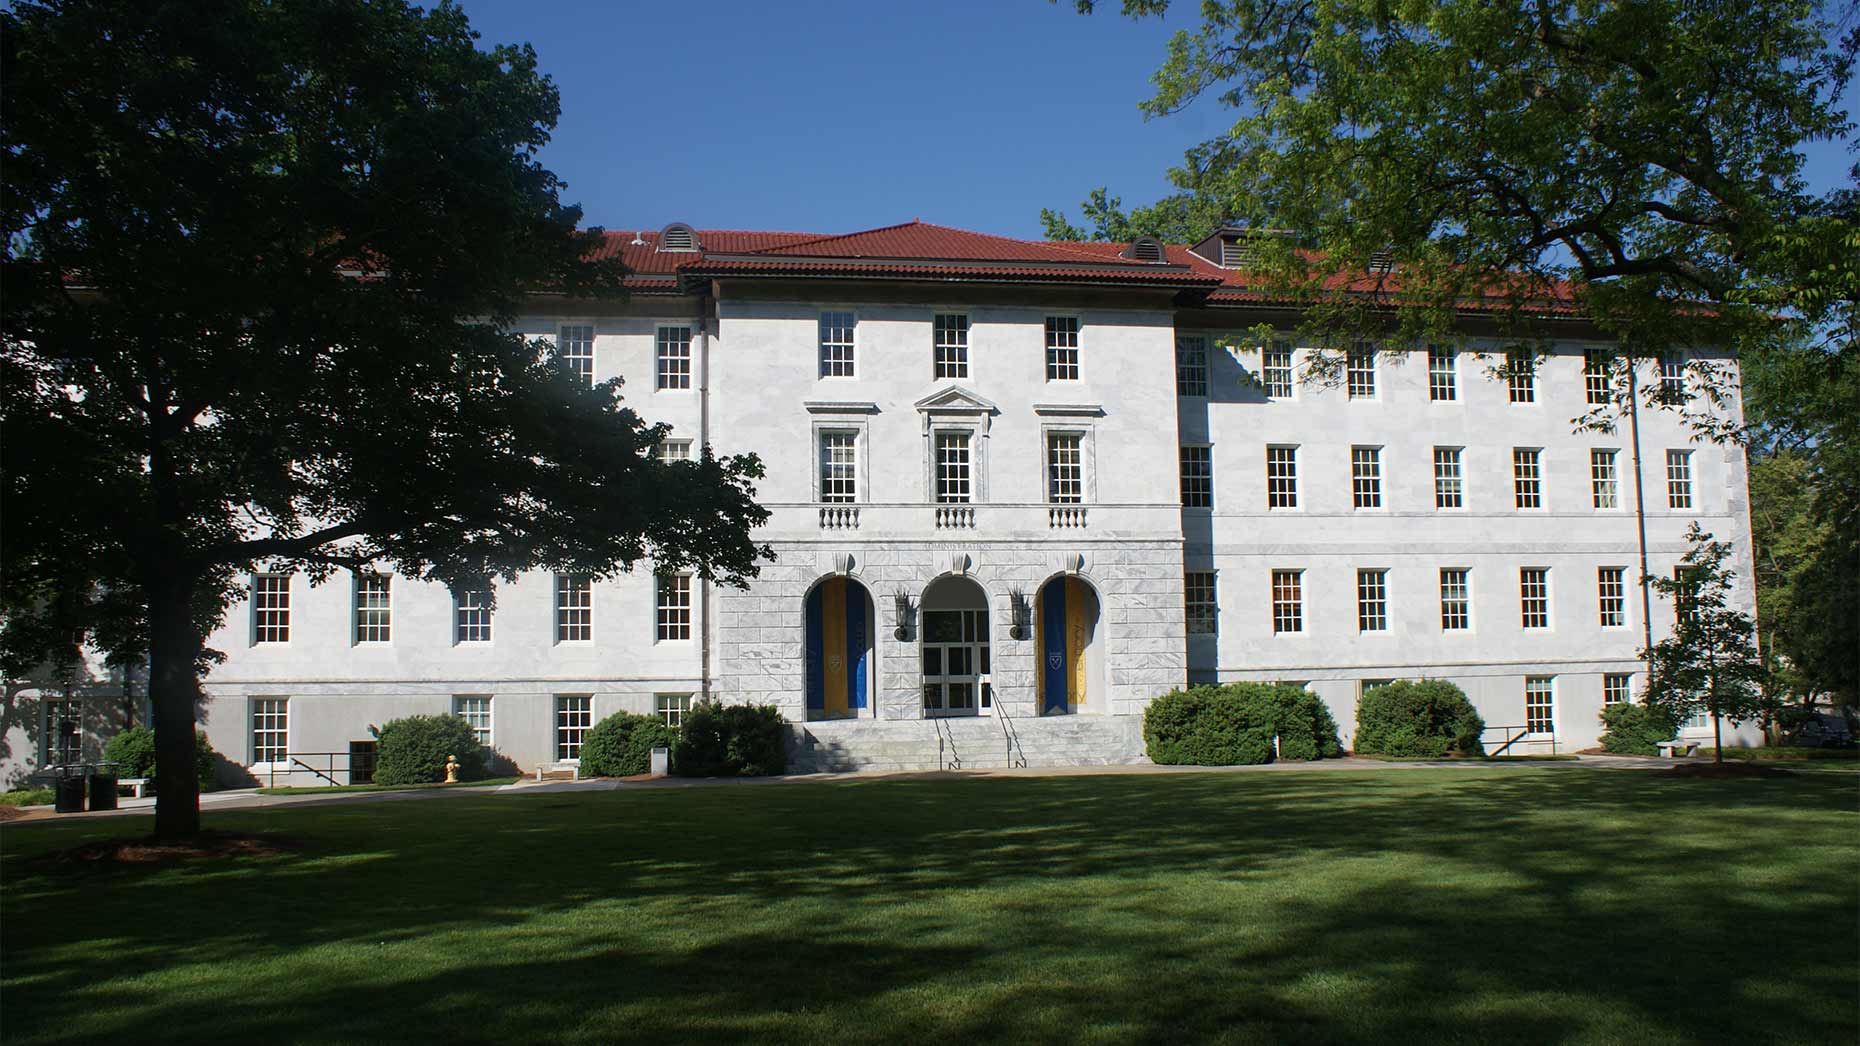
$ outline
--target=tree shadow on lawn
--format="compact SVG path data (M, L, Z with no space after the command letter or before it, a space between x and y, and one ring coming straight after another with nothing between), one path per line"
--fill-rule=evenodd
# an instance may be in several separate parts
M203 1038L717 1039L722 1041L885 1040L907 1037L1079 1042L1207 1038L1352 1041L1632 1038L1667 1029L1723 1041L1852 1041L1856 854L1852 789L1797 781L1673 782L1622 773L1460 771L1421 778L1402 772L877 782L593 794L562 805L512 797L211 815L215 827L288 831L313 841L313 852L230 864L53 877L6 856L6 1039L54 1041L81 1004L74 1040L170 1027ZM181 987L99 974L219 963Z

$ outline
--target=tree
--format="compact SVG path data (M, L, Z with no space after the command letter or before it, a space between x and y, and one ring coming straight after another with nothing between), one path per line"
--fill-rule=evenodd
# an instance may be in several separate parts
M464 14L446 1L426 12L398 0L211 0L185 4L47 0L0 11L0 98L4 99L1 427L7 528L0 540L9 640L83 638L148 662L159 768L156 835L185 836L198 830L197 790L189 768L207 637L256 567L304 570L315 580L384 563L405 576L467 587L537 568L607 576L640 560L741 585L768 553L748 536L767 516L751 499L761 465L752 455L661 464L650 452L664 433L621 405L617 381L592 387L545 346L510 330L528 294L611 297L622 289L618 262L591 260L600 231L577 231L580 210L559 201L562 183L535 159L559 115L559 95L527 46L480 49Z
M1849 705L1860 695L1860 673L1852 653L1860 641L1855 629L1860 617L1860 559L1853 552L1857 539L1821 517L1816 508L1831 480L1812 447L1754 447L1749 469L1758 620L1766 655L1778 660L1778 675L1787 688L1805 698L1828 694Z
M1646 703L1665 709L1676 722L1701 709L1712 715L1718 760L1722 762L1722 720L1773 719L1774 709L1768 707L1767 666L1756 645L1754 620L1730 602L1735 574L1724 566L1732 550L1730 543L1715 541L1694 522L1687 533L1690 547L1674 577L1648 577L1643 581L1675 602L1676 620L1673 634L1642 653L1649 665Z

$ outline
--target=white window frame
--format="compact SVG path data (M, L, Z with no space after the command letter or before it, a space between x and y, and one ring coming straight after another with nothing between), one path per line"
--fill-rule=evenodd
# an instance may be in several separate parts
M1206 335L1178 335L1176 339L1176 386L1178 398L1191 398L1204 399L1208 397L1210 368L1209 339Z
M694 695L688 692L682 693L655 693L653 697L654 703L653 712L666 726L676 729L682 726L683 717L689 713Z
M660 440L654 451L656 460L663 464L671 464L676 462L692 460L694 441L688 438L667 439Z
M1512 451L1514 498L1514 508L1520 511L1542 511L1545 507L1542 458L1543 447L1514 447Z
M1380 386L1378 368L1379 349L1366 342L1358 342L1345 351L1345 382L1347 399L1351 401L1374 401L1378 399Z
M1626 566L1603 565L1597 567L1597 606L1599 627L1610 630L1626 629L1630 625L1626 584Z
M1555 675L1526 675L1524 682L1526 732L1534 734L1546 734L1553 738L1557 736L1556 724ZM1546 729L1537 729L1540 724L1546 725Z
M455 646L483 646L491 643L495 634L494 623L494 611L490 605L490 588L468 589L453 593L453 641ZM482 629L482 638L467 638L467 630ZM482 615L482 621L468 620L467 615Z
M1304 572L1303 568L1274 568L1269 571L1270 620L1273 635L1299 635L1305 632L1302 577Z
M1261 349L1261 383L1265 396L1270 400L1288 401L1297 398L1296 361L1296 346L1288 339L1273 339Z
M1528 350L1512 350L1507 352L1505 368L1508 402L1512 405L1531 405L1536 403L1536 356Z
M255 695L249 701L247 713L247 733L249 766L256 768L289 767L290 739L290 700L289 696ZM280 738L282 745L260 745L260 734ZM274 754L283 758L261 759L261 754ZM261 730L261 717L265 717L266 726ZM282 726L276 726L281 715ZM272 704L276 709L265 708Z
M1205 443L1181 443L1178 449L1178 488L1182 508L1213 511L1215 497L1214 484L1215 474L1212 457L1212 445ZM1191 462L1206 467L1199 475L1191 477L1190 472ZM1206 490L1197 489L1192 500L1190 486L1191 478Z
M1623 506L1620 490L1619 448L1590 448L1592 508L1602 511L1620 511Z
M1382 447L1378 445L1353 445L1350 449L1350 462L1352 505L1355 510L1381 511L1387 508L1383 495L1382 470Z
M376 646L391 644L393 635L393 587L391 574L369 571L352 571L351 626L351 644L358 646ZM372 591L364 591L378 582L381 587L381 605L375 605L371 599L369 605L364 606L364 597L373 597ZM365 637L365 629L371 633Z
M1280 444L1269 444L1266 448L1266 468L1267 510L1294 511L1299 510L1298 445ZM1280 469L1279 473L1275 475L1275 468Z
M1184 603L1186 631L1188 635L1219 635L1218 571L1212 569L1204 570L1185 570L1184 575ZM1205 621L1206 628L1197 627Z
M553 703L554 723L554 750L556 762L578 765L580 761L580 752L594 724L592 694L557 694Z
M840 307L821 307L817 313L816 338L817 380L854 379L858 378L858 340L859 314L857 309ZM846 341L828 340L828 317L847 317ZM844 359L838 358L837 351L844 348ZM837 324L831 329L837 332L842 329Z
M978 495L977 468L979 433L975 428L963 425L933 425L930 434L929 486L930 500L933 504L976 504L982 500ZM962 482L965 489L961 498L944 497L944 442L956 437L963 438L966 449Z
M1428 382L1430 402L1457 402L1457 375L1458 353L1453 347L1428 346Z
M1357 568L1358 633L1388 633L1389 627L1388 568Z
M1469 632L1473 630L1473 614L1472 569L1468 567L1440 567L1438 574L1438 585L1440 609L1439 619L1441 632ZM1449 580L1449 574L1457 575L1456 579ZM1449 625L1456 620L1462 623L1456 625Z
M860 452L861 434L858 428L817 426L815 430L815 501L820 504L857 504L861 499L862 487L860 474L863 456ZM843 461L828 457L830 448L837 451L843 447L850 459Z
M693 343L698 335L695 326L688 322L661 321L654 325L654 358L655 392L691 392L693 388ZM684 333L682 356L675 353L668 353L668 346L675 348L679 344L674 340L668 343L667 333L679 331Z
M453 698L453 713L466 721L485 748L493 748L495 743L495 703L493 694L455 694ZM467 706L482 701L482 711ZM482 727L478 721L477 716L482 716Z
M1602 677L1602 703L1604 708L1619 704L1632 702L1634 677L1635 673L1627 672L1625 673L1604 673ZM1619 687L1614 685L1619 680Z
M258 572L251 575L252 645L289 645L291 630L291 574L280 572ZM266 583L280 581L282 586L269 592L265 590ZM268 638L268 632L280 633ZM268 620L266 615L278 615Z
M1660 393L1663 398L1677 399L1683 401L1686 395L1686 356L1684 352L1669 352L1661 354L1657 361L1656 370L1658 376Z
M1546 566L1520 566L1519 571L1519 618L1521 630L1536 632L1549 631L1553 624L1550 578L1552 570ZM1534 587L1532 581L1531 574L1537 574ZM1541 624L1529 623L1540 618ZM1533 601L1541 605L1533 608ZM1533 594L1533 587L1539 590Z
M1689 511L1696 509L1696 500L1692 465L1693 453L1690 449L1667 449L1666 456L1667 500L1669 510Z
M932 381L973 381L974 361L972 351L973 317L968 310L947 310L933 313L931 325L932 335ZM960 327L944 324L945 319L960 319ZM960 339L945 340L945 333L960 333ZM945 359L945 352L960 358Z
M1606 350L1584 350L1583 366L1585 401L1590 406L1607 405L1612 399L1612 354Z
M562 320L556 324L555 339L558 357L567 368L579 377L584 378L589 386L596 384L597 343L598 339L597 325L591 321ZM571 341L567 332L571 330L587 330L586 354L570 354Z
M553 633L556 645L593 643L593 629L594 607L592 578L586 575L566 574L554 574ZM586 600L567 598L584 595ZM587 635L577 636L572 633L585 631Z
M1046 469L1045 498L1048 505L1073 505L1086 503L1088 499L1087 472L1087 433L1075 427L1043 427L1042 440ZM1070 441L1075 460L1069 463L1060 461L1058 452L1065 441ZM1069 467L1074 474L1069 481L1072 491L1062 490L1069 482L1062 474L1062 470Z
M1046 382L1082 380L1082 320L1077 314L1051 313L1044 315L1042 324ZM1054 326L1060 324L1070 323L1070 332ZM1071 345L1062 344L1069 333ZM1065 355L1070 351L1070 363ZM1064 373L1069 368L1072 373Z
M868 423L862 416L849 414L814 420L811 425L811 464L812 476L811 495L816 504L822 504L825 491L822 455L823 440L829 435L853 435L854 441L855 473L854 477L855 503L863 502L868 498L870 489L869 446Z
M1434 446L1432 452L1435 509L1446 511L1460 511L1466 509L1465 471L1464 466L1464 446Z
M692 626L695 595L691 572L679 571L654 575L654 643L687 643L692 641Z

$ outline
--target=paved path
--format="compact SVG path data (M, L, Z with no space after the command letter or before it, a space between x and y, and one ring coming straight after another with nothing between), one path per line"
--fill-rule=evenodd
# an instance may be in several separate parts
M749 778L685 778L528 782L499 786L266 795L253 788L205 793L200 796L201 809L214 811L347 802L399 801L417 799L525 795L570 792L706 787L753 787L826 782L850 783L889 780L939 780L992 777L1035 777L1204 773L1244 773L1499 769L1524 768L1572 770L1663 770L1690 760L1585 754L1574 759L1474 761L1470 760L1398 761L1349 757L1311 762L1288 762L1228 767L1162 766L1151 764L929 771L862 771ZM66 819L151 814L156 799L121 799L117 811L59 815L48 806L22 808L26 817L3 824L14 825Z

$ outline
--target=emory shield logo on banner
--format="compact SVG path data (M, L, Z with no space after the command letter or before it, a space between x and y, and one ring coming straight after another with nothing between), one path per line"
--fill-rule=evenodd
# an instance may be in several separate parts
M1047 664L1049 669L1053 671L1058 671L1062 669L1064 660L1064 653L1061 651L1050 651L1047 656Z

